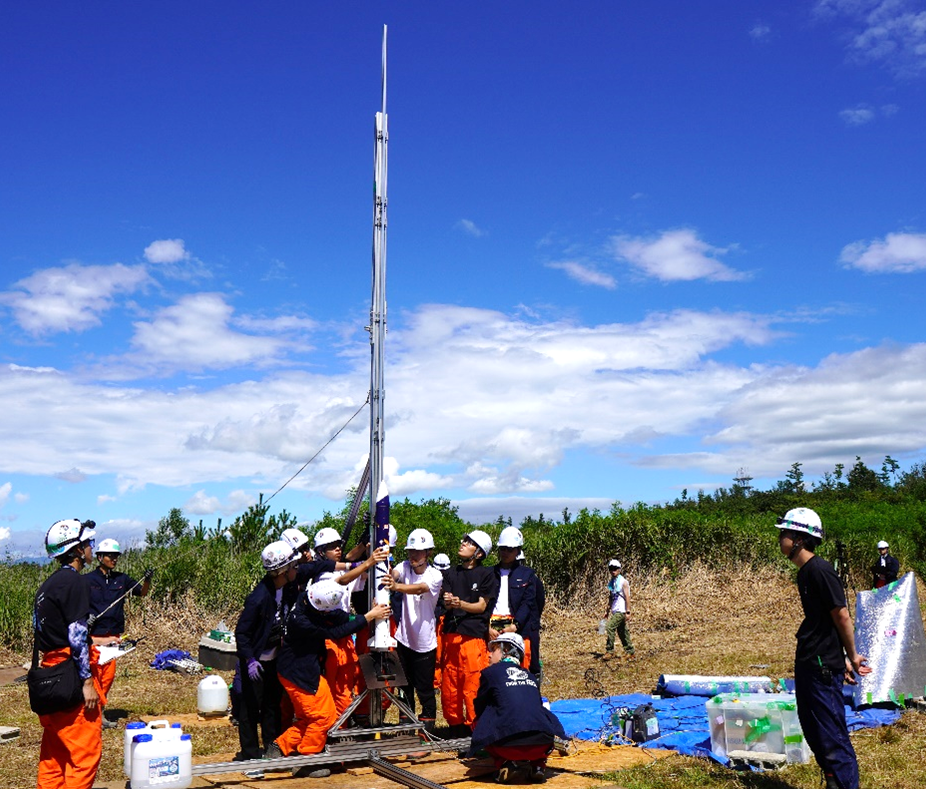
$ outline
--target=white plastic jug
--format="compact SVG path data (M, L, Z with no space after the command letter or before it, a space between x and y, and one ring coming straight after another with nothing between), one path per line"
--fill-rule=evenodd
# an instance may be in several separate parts
M166 720L155 720L146 724L142 722L130 722L126 724L124 735L124 773L127 777L131 777L132 754L132 745L134 737L139 734L150 734L152 738L161 740L172 739L179 740L182 734L182 727L180 723L171 724Z
M136 735L145 733L146 729L146 724L142 722L139 721L135 722L130 722L126 723L124 733L124 773L127 778L131 778L131 750L133 739Z
M197 690L197 707L200 714L206 715L223 714L227 712L229 701L229 690L224 680L220 676L213 675L206 677L199 682Z
M134 736L132 746L131 789L187 789L192 782L192 751L191 734L181 734L179 738L157 739L153 734L143 733Z

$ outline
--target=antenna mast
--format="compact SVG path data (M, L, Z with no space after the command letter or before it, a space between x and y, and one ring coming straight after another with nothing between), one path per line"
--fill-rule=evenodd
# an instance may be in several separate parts
M386 332L386 304L385 293L386 271L388 127L386 108L387 71L386 66L387 28L384 24L382 43L382 70L381 111L376 113L375 120L373 247L372 254L372 294L369 331L371 344L370 473L370 497L373 531L371 549L388 543L389 511L389 500L383 474L384 444L384 348ZM389 620L376 620L370 644L372 650L383 651L396 644L390 633ZM380 588L379 579L390 569L384 562L374 568L371 590L377 603L389 603L389 591Z

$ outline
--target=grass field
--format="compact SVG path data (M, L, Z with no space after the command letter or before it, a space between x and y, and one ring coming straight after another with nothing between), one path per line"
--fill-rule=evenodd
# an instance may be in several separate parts
M772 569L742 570L731 576L696 567L673 580L667 577L631 578L633 603L630 629L638 653L635 661L600 660L604 638L596 633L597 622L605 607L605 597L598 588L573 595L568 605L551 601L544 616L543 647L546 680L542 692L551 699L592 697L597 689L607 694L652 691L660 674L742 675L763 673L775 678L791 676L795 632L802 614L790 574ZM130 716L147 715L169 718L180 713L195 713L197 678L147 668L153 653L170 647L187 649L195 655L199 637L224 617L231 625L237 612L218 611L207 614L188 604L158 611L150 599L134 602L129 612L129 637L146 636L134 654L122 658L109 709L122 709ZM757 789L818 789L821 783L815 765L794 765L776 773L746 774L727 770L704 760L676 756L641 767L601 776L601 784L629 788L753 787ZM896 726L853 734L862 772L862 789L921 789L926 783L926 716L909 711ZM25 685L0 686L0 725L20 726L22 733L20 740L0 746L0 786L10 789L34 788L41 729L28 707ZM194 755L229 754L237 749L237 731L231 727L193 728ZM106 730L100 780L111 781L122 778L122 730ZM21 665L29 656L0 651L0 666ZM926 599L920 583L920 601Z

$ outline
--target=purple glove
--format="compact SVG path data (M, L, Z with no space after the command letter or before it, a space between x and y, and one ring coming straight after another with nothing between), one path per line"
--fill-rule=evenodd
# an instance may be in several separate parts
M255 659L251 658L248 662L247 667L247 671L249 678L253 681L258 681L262 676L263 669L260 663Z

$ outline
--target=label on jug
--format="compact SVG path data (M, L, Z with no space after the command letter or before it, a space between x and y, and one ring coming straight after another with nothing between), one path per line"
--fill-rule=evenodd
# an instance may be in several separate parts
M168 756L148 759L148 782L152 786L162 783L167 783L174 782L180 771L179 756Z

